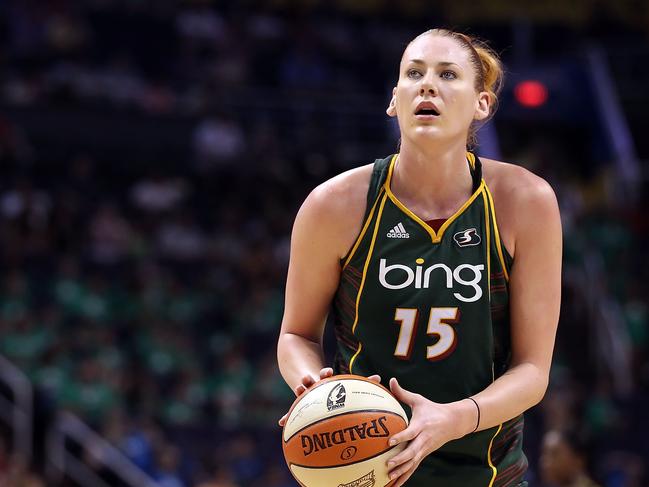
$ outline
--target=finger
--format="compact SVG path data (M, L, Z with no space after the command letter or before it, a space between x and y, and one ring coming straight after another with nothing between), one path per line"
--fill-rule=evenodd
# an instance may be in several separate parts
M329 377L333 376L333 370L331 367L327 367L320 370L320 378L321 380L326 378Z
M369 376L368 379L377 383L379 383L381 382L381 378L380 375L376 374Z
M318 380L313 377L314 376L308 375L304 375L301 380L302 384L303 385L307 388L314 384Z
M302 384L301 384L296 387L294 393L295 391L296 396L299 396L306 391L307 387Z
M284 427L285 423L286 425L287 416L288 418L288 413L286 414L280 418L278 422L279 426Z
M396 378L390 378L390 389L396 398L401 401L411 406L413 406L419 396L419 395L411 392L401 387Z
M421 462L415 462L415 464L408 470L403 474L397 483L398 484L397 486L405 484L415 471Z
M401 475L393 485L392 487L399 487L405 484L405 483L412 475L418 466L418 463L415 462L414 465Z
M390 446L394 446L400 443L412 440L422 431L416 423L411 423L407 428L397 433L390 438L389 443Z
M406 463L396 468L389 472L389 476L390 480L398 479L393 485L393 487L396 487L403 484L407 478L403 477L416 467L416 463L414 458Z
M388 468L391 469L402 464L403 464L412 459L422 458L419 456L421 452L425 450L427 440L423 435L419 434L413 440L408 443L406 448L397 454L388 461Z
M407 448L388 460L387 465L389 472L407 463L415 458L415 450L412 448Z

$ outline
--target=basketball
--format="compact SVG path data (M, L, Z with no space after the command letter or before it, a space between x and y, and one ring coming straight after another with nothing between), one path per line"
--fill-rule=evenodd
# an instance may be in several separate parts
M384 487L391 484L388 474L387 461L404 448L404 443L391 448L387 442L391 436L407 427L408 419L402 406L386 388L364 377L353 375L337 375L318 382L296 399L289 411L283 431L283 452L291 474L303 487L363 487L367 486Z

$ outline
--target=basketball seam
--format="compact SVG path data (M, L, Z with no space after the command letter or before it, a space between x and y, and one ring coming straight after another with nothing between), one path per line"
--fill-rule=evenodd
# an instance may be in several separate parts
M389 446L388 449L384 450L369 457L364 458L350 463L341 464L337 465L321 466L311 466L303 465L295 463L289 463L290 466L295 466L307 469L312 469L316 470L321 469L326 469L349 466L373 459L388 452L393 449L398 447L399 445Z

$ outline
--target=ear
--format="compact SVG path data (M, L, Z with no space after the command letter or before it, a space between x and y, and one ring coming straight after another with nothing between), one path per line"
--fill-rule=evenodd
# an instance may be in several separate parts
M396 109L396 87L394 87L393 90L391 100L386 110L387 115L391 117L396 117L397 114Z
M478 98L476 102L476 109L474 115L474 120L478 120L478 121L486 119L490 113L491 100L491 96L488 92L484 91L480 92Z

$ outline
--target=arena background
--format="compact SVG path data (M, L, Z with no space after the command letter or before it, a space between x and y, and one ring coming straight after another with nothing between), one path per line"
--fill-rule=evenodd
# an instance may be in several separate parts
M247 0L243 1L101 0L4 0L0 6L0 485L281 487L294 485L282 460L277 421L293 399L276 368L275 347L281 318L290 229L298 206L313 187L334 174L396 151L396 127L384 114L402 50L413 36L431 27L446 26L483 37L503 56L507 74L498 114L482 131L478 153L525 165L551 182L560 201L564 230L563 304L550 388L543 402L527 414L525 434L530 486L545 486L539 475L540 444L546 430L569 427L588 438L591 473L603 487L647 487L649 462L648 183L649 140L646 118L649 107L649 3L641 0L438 0Z

